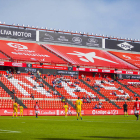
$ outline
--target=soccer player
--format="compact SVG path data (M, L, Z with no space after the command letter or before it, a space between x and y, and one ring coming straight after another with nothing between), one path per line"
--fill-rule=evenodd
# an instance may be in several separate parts
M68 107L67 103L66 102L64 106L65 110L65 117L67 117Z
M20 106L20 118L22 114L22 118L23 116L23 106Z
M34 107L35 109L36 118L38 118L38 114L40 106L39 107L38 103L37 101Z
M82 121L82 118L81 112L82 106L82 100L81 102L80 97L78 97L78 99L75 104L76 104L76 108L77 116L77 121L79 116L79 114Z
M127 106L128 106L126 103L126 101L124 105L123 103L124 115L125 118L126 114L128 118Z
M71 115L72 115L71 108L70 106L68 109L68 114Z
M16 113L16 118L17 116L18 105L16 101L15 102L13 105L13 115L12 119L14 117L14 113Z
M138 100L138 98L136 98L136 102L134 102L134 105L133 110L135 107L135 112L134 113L137 118L138 121L139 119L139 115L140 103Z

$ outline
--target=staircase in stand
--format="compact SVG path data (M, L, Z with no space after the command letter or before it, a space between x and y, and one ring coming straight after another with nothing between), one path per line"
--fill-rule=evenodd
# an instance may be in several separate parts
M125 85L118 81L116 81L116 82L124 87L131 92L139 97L140 97L140 95L135 92L129 88Z
M109 99L101 93L87 83L83 80L82 79L78 79L87 86L89 87L94 91L104 98L105 98L106 101L109 101ZM119 109L121 109L115 102L111 101L109 102L111 103L116 107Z
M17 103L21 106L23 106L23 108L27 108L22 102L19 98L16 97L16 95L10 93L12 92L0 81L0 86L13 98L11 99L16 99L14 100L18 102Z
M41 78L43 83L47 86L53 91L55 91L55 87L54 89L50 84L40 77ZM75 106L70 100L66 99L65 101L74 108L75 108ZM57 91L57 95L58 95L62 96L60 92L56 90ZM36 75L35 75L36 77L38 76Z

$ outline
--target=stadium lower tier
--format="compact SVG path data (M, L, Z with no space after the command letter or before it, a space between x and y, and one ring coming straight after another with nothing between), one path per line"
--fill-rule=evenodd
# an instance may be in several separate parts
M125 79L123 80L119 80L122 84L126 86L133 91L139 95L140 95L140 80L130 79Z

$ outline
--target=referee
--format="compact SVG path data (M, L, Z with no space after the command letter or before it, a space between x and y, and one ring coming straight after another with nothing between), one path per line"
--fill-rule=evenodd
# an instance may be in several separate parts
M127 115L128 118L127 106L126 101L123 105L124 113L124 117Z

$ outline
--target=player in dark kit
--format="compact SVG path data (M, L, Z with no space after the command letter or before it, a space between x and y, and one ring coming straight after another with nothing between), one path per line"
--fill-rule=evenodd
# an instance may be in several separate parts
M134 104L133 110L135 107L135 112L134 113L137 118L138 121L139 119L139 115L140 103L138 100L138 98L136 98L136 102Z
M123 103L124 115L125 117L127 115L128 118L127 106L128 106L126 103L126 101L124 105Z

